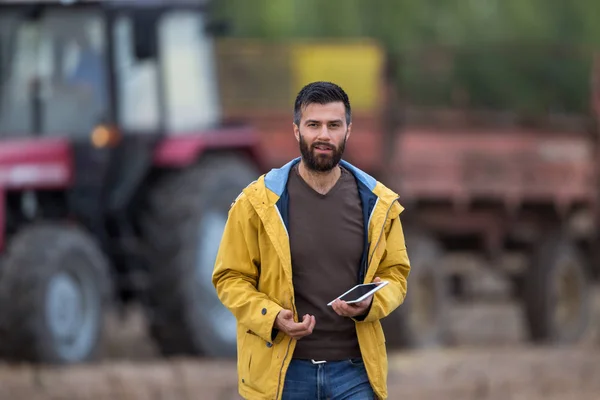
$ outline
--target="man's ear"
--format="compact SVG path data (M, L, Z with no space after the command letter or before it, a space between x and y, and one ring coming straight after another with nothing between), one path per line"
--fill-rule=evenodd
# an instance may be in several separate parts
M346 134L346 140L348 139L351 133L352 127L352 121L348 126Z
M293 126L294 134L298 143L300 140L300 133L299 128L294 122Z

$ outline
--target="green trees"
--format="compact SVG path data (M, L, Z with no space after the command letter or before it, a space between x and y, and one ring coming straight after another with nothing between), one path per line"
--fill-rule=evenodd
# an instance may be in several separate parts
M448 105L456 101L456 94L461 93L466 106L499 109L514 109L529 113L563 112L578 113L587 111L590 60L591 52L600 39L600 25L596 22L600 11L600 2L589 0L464 0L224 0L216 2L220 12L232 20L234 27L233 36L284 39L299 37L375 37L383 43L393 57L399 60L398 82L406 99L421 105Z

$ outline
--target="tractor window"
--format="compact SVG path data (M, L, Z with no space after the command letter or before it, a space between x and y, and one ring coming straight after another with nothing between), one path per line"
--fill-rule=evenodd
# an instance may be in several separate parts
M48 10L37 20L16 19L9 31L11 36L1 33L10 49L3 76L0 97L2 101L0 111L0 132L30 134L36 132L46 135L74 136L87 135L106 115L107 98L104 53L104 27L101 15L82 11ZM5 23L0 21L0 26L5 27Z
M108 96L107 92L105 62L104 22L100 14L81 12L61 12L55 11L47 14L42 23L43 37L40 41L39 57L41 61L38 73L43 82L42 93L43 104L42 113L42 131L47 134L65 134L88 136L92 129L106 118Z
M203 14L177 11L165 13L161 19L158 28L158 36L161 58L161 69L164 74L166 115L166 127L170 133L181 133L200 130L215 126L220 119L220 115L217 83L214 68L214 56L211 38L207 35L204 26Z
M116 21L114 30L115 56L115 69L116 73L118 102L119 106L118 111L120 124L125 130L140 132L151 132L159 129L160 119L158 81L158 67L156 59L146 59L140 60L135 57L133 21L129 16L120 16Z
M11 54L12 32L14 32L16 21L15 16L0 15L0 94L3 93L2 88L8 77ZM4 100L0 96L0 114L1 116L2 101Z
M35 74L35 49L37 41L37 33L35 27L22 26L20 20L16 16L2 15L0 19L0 134L4 136L30 133L32 129L32 99L30 94L31 84ZM17 48L24 48L28 51L16 51Z

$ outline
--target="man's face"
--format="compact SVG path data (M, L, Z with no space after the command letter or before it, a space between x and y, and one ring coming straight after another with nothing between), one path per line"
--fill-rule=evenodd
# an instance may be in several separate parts
M346 125L346 118L345 107L342 102L334 102L326 104L310 104L304 108L299 126L294 125L294 132L299 145L303 161L308 168L316 172L326 172L332 170L340 161L344 152L346 142L351 130L351 125Z

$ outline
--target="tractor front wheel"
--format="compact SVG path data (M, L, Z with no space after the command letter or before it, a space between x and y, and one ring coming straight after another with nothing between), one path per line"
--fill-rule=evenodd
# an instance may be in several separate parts
M143 220L143 234L153 252L149 263L150 267L148 305L150 332L164 355L193 354L220 357L231 357L236 355L236 343L237 325L233 314L222 305L212 284L212 274L216 257L227 219L230 206L241 190L259 176L252 164L237 155L207 155L194 167L168 175L152 189L146 214Z
M98 352L101 337L104 307L111 290L108 261L92 237L79 228L45 224L26 227L11 240L6 257L0 269L0 356L12 360L59 364L77 363L92 359Z

